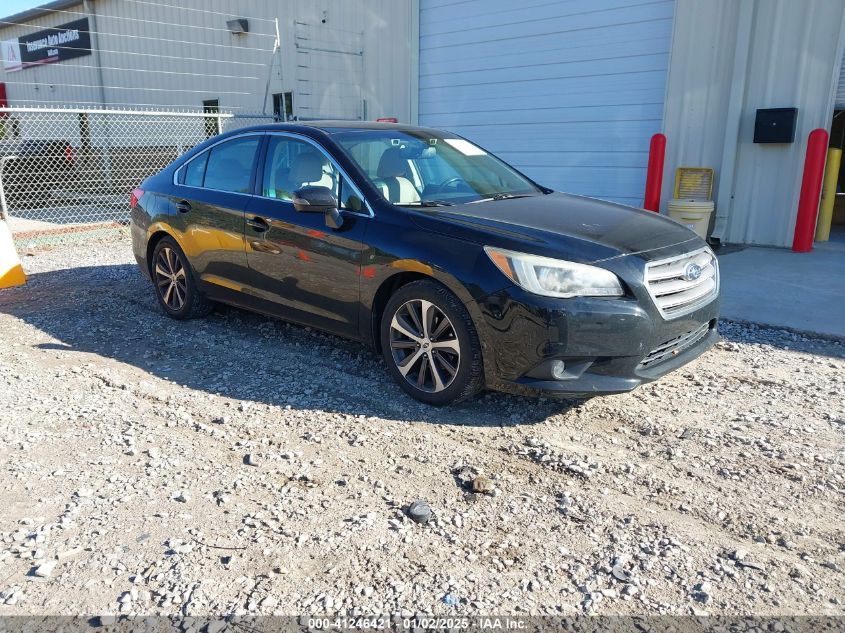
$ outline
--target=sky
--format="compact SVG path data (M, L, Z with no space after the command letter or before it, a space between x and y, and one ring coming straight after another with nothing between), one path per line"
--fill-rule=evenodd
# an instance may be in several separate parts
M0 0L0 13L4 16L9 16L20 12L29 9L45 4L51 0Z

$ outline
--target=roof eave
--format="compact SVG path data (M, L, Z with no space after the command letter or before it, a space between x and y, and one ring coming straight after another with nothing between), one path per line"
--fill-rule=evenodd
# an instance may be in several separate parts
M23 23L46 15L50 15L57 11L61 11L70 7L83 4L82 0L53 0L53 1L37 7L0 19L0 29L9 28L15 25L6 23Z

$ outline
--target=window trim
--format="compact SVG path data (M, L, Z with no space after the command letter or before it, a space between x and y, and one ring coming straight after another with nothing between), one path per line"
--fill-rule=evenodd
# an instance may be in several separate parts
M258 146L251 170L251 178L252 192L248 193L227 190L223 190L204 186L199 187L192 185L188 185L183 182L187 167L187 165L197 159L204 154L209 152L215 147L223 143L234 140L251 136L257 136L262 137L266 136L266 132L262 131L252 131L227 137L219 140L209 146L186 161L175 170L173 177L173 184L179 186L194 189L212 191L236 195L240 195L256 197L254 186L258 175L258 167L256 162L260 156L262 149L262 140L260 137Z
M269 147L269 137L276 136L280 136L302 141L306 142L319 150L338 172L363 202L368 213L354 211L346 209L339 209L342 213L346 213L360 217L373 218L375 215L372 207L367 198L363 194L358 186L345 170L341 167L333 156L323 146L313 139L307 136L293 132L281 131L266 131ZM256 171L256 183L260 185L259 189L263 188L263 184L264 170L267 158L267 153L265 150L263 158L263 162ZM260 197L264 199L292 204L292 202L268 197L256 194L256 197ZM262 182L258 182L259 174Z

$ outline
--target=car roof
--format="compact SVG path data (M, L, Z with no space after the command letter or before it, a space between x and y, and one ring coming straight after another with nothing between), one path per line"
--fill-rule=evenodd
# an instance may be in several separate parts
M434 129L397 123L362 121L334 120L316 120L312 121L301 121L260 125L247 128L241 128L238 132L246 129L255 130L304 131L317 130L329 135L342 132L367 131L379 131L416 132L426 134L442 134L443 131Z

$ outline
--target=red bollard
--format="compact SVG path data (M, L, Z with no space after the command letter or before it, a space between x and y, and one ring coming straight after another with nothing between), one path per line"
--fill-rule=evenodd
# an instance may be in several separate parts
M828 132L820 128L811 131L809 135L797 213L792 250L796 252L808 252L812 250L828 145Z
M643 208L655 212L659 212L659 208L662 185L666 144L666 137L661 132L653 135L650 142L649 155L644 198Z

